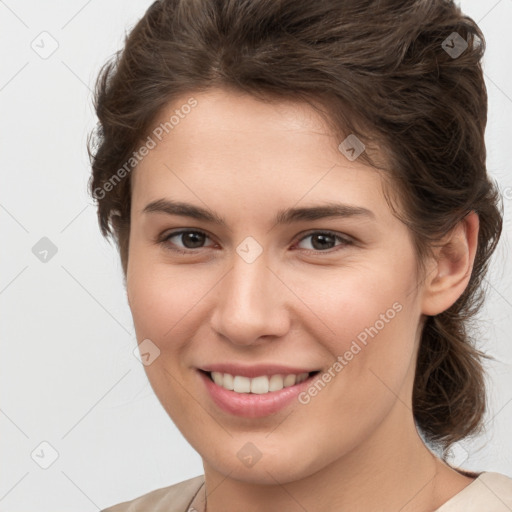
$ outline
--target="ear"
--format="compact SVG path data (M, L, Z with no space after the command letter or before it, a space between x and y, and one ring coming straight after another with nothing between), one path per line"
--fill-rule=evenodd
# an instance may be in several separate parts
M429 270L423 287L422 308L422 314L434 316L450 308L462 294L466 288L471 276L478 243L479 220L477 212L472 211L448 234L444 237L436 251L435 260Z

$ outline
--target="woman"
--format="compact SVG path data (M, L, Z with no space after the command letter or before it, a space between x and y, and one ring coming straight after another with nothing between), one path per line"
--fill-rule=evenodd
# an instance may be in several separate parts
M101 71L95 102L100 128L91 150L93 173L90 184L103 234L112 235L119 249L141 357L150 382L164 409L203 460L204 475L152 492L107 511L398 511L499 511L512 509L512 478L493 472L470 473L447 463L448 451L456 442L481 430L485 399L482 357L465 327L482 302L481 283L503 226L497 189L486 174L484 134L488 101L480 63L486 44L478 26L450 1L165 0L155 2L128 36L124 50Z

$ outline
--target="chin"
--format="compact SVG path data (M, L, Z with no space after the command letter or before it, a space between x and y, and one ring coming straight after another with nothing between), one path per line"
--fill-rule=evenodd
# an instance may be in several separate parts
M245 463L239 459L243 459L243 455L233 457L225 451L212 456L211 463L207 457L203 457L203 461L206 468L209 466L217 472L225 476L241 482L259 485L269 485L284 484L300 480L309 476L322 469L325 465L325 461L310 459L304 456L304 450L299 449L295 450L296 456L286 456L283 452L270 455L261 454L261 458L252 464L248 462Z

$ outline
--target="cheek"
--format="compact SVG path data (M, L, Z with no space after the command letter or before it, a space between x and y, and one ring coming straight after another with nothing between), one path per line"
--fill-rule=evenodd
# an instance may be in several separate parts
M411 319L415 316L414 306L407 295L407 291L394 287L388 282L377 288L370 281L358 280L358 286L351 286L346 279L344 291L333 295L326 303L322 317L335 332L316 336L330 355L332 363L320 377L324 381L311 386L301 398L304 416L313 426L313 430L325 433L318 436L320 445L318 453L341 453L348 451L369 436L391 411L399 395L402 402L408 403L409 394L407 386L409 371L413 363L415 324ZM332 440L332 431L338 432L337 441Z
M333 392L337 395L342 394L356 409L379 395L385 395L390 393L386 386L395 390L401 388L414 356L416 328L419 315L414 296L410 291L414 286L413 259L386 265L368 265L355 271L339 272L323 282L323 286L310 288L305 299L306 304L316 305L315 313L323 322L313 336L324 345L332 359L331 374L344 377L331 379ZM388 269L384 274L382 268Z
M208 279L202 279L197 271L193 276L185 270L175 268L158 262L146 262L142 259L132 258L127 276L127 291L129 299L130 307L139 341L141 337L148 337L164 347L170 339L178 339L176 333L181 331L186 324L185 320L208 290Z
M195 332L189 320L196 312L195 305L199 306L200 299L204 294L203 288L204 280L192 279L183 272L174 272L169 268L157 263L134 259L130 263L129 276L127 280L127 292L138 342L149 338L160 350L159 355L152 363L143 368L156 395L174 423L184 432L195 430L190 424L195 416L200 416L201 409L196 410L195 405L191 405L190 396L186 391L187 387L183 385L180 365L185 365L187 347Z
M382 271L385 266L381 263L377 265L367 265L363 267L338 269L321 277L317 275L314 284L305 280L300 287L301 298L316 318L324 334L320 337L331 346L330 352L339 354L350 349L352 340L357 340L362 346L375 336L381 336L386 332L395 331L404 315L403 311L413 296L408 292L413 283L405 282L403 275L409 275L405 266L399 273L387 267L387 272Z

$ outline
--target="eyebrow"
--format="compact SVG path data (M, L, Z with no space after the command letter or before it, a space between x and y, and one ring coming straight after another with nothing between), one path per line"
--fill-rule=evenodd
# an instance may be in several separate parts
M358 206L331 202L326 204L309 207L293 208L283 209L278 211L274 219L274 224L290 224L301 221L310 221L328 218L337 218L366 217L373 220L377 220L375 215L371 210ZM166 199L158 199L147 204L142 213L160 213L183 216L224 226L226 225L225 220L210 210L205 208L187 203Z

